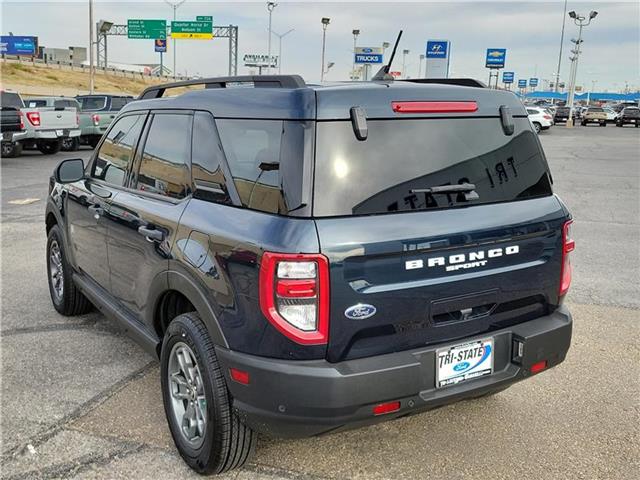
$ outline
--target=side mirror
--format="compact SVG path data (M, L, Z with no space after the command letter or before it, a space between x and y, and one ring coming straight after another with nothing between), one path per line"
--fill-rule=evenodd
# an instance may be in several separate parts
M57 183L72 183L81 180L84 176L84 163L82 159L78 158L79 159L68 159L61 162L54 170L54 177Z

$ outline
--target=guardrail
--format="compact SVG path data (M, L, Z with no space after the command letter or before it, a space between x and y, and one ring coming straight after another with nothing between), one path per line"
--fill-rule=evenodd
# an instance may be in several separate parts
M34 57L29 57L13 56L2 54L1 57L3 63L19 63L46 66L62 70L83 72L88 74L90 69L88 65L80 64L71 62L49 61ZM191 77L179 76L175 76L177 77L156 74L146 73L137 71L107 67L94 67L96 74L108 74L116 76L120 76L125 78L140 79L144 80L149 79L160 79L168 81L185 80L189 80Z

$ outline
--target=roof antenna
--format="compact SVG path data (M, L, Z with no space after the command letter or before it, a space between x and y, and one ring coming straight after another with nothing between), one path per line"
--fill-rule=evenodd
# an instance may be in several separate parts
M397 48L403 32L401 29L397 38L391 55L388 64L381 67L379 71L376 73L372 79L372 81L389 81L389 80L393 81L394 77L391 75L389 73L392 63L396 53Z

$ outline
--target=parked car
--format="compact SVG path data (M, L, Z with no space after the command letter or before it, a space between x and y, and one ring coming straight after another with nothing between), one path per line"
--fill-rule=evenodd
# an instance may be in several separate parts
M80 121L81 135L79 143L89 145L94 148L113 120L118 112L128 103L134 100L133 96L117 95L93 94L95 95L82 95L75 97L81 106Z
M80 111L80 105L76 99L72 97L56 96L50 97L28 97L24 99L26 107L31 108L37 108L48 107L56 109L65 108L71 108L76 110L76 113ZM66 151L74 151L78 149L79 143L79 136L69 136L61 139L61 150Z
M546 130L555 124L554 123L553 116L547 110L543 108L533 107L526 107L527 114L537 134L542 130Z
M606 121L608 122L606 123L615 123L615 122L617 118L618 114L613 108L609 107L603 107L603 111L604 111L607 117Z
M468 86L401 81L308 85L299 75L213 78L151 87L121 111L85 165L82 159L66 159L53 172L46 210L48 281L53 307L64 316L86 313L93 305L118 322L160 362L163 401L171 434L183 459L199 473L218 473L244 465L254 449L258 433L295 438L334 432L418 413L448 403L492 394L561 363L569 350L573 320L563 301L571 284L571 215L553 191L551 175L542 147L520 102L511 92ZM160 99L167 90L197 83L210 87Z
M23 115L24 133L18 137L14 136L11 145L6 145L6 151L11 150L11 155L15 156L19 155L23 148L37 148L42 154L50 154L57 153L61 148L61 142L65 139L80 136L80 131L78 127L78 115L76 109L62 105L34 107L25 104L22 98L18 93L14 93L20 100L14 98L13 103L23 105L19 108Z
M20 155L21 151L21 146L18 142L25 134L24 118L21 110L24 106L22 99L17 93L3 90L0 93L0 105L1 109L0 126L2 157L14 157Z
M640 109L637 107L625 107L620 113L616 120L616 126L621 127L628 124L635 125L637 128L640 124Z
M607 114L602 107L587 107L581 117L581 125L586 126L590 123L597 123L602 127L606 127L607 119Z
M569 118L570 112L570 108L565 106L558 106L555 113L554 118L554 123L562 123L562 122L566 123Z

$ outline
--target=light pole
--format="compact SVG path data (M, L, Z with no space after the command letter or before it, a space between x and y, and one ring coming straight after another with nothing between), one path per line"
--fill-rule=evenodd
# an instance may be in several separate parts
M94 55L93 32L93 0L89 0L89 56L90 71L89 90L90 94L94 94Z
M575 11L570 11L569 15L577 26L579 26L579 32L578 39L575 40L576 48L572 52L574 55L572 77L568 102L570 111L569 112L569 118L566 125L570 128L573 127L573 108L578 65L582 40L582 31L583 27L588 26L597 15L597 11L590 11L588 21L585 16L578 15Z
M324 16L321 20L323 31L322 49L321 68L321 83L324 79L325 69L325 58L326 36L326 31L328 26L330 22L330 18Z
M267 66L266 70L268 75L270 73L271 65L271 49L272 27L272 13L278 3L274 2L267 2L267 7L269 14L268 38L268 53Z
M565 0L564 3L563 20L561 34L560 47L558 60L558 64L556 74L556 81L554 87L556 93L558 90L558 86L560 74L563 45L564 34L565 30L566 16L567 4L567 0Z
M419 59L419 64L418 77L416 78L422 78L422 64L425 58L425 56L424 54L420 54ZM426 74L425 75L426 77Z
M295 30L296 29L291 29L281 35L274 31L271 32L279 38L278 56L278 74L281 74L282 54L282 39L287 35Z
M404 49L403 52L402 74L403 78L407 78L405 69L406 63L406 56L411 52L407 49Z
M352 73L351 77L352 81L355 81L356 63L355 59L356 55L356 52L357 38L360 33L360 29L353 29L352 32L354 40L353 47L353 64Z
M388 48L390 47L390 43L388 42L383 42L382 45L383 52L383 56Z
M186 2L186 0L180 0L176 2L172 2L168 0L164 0L166 4L167 4L173 8L173 21L176 22L176 14L177 10L182 4ZM173 38L173 75L175 81L176 75L176 61L177 43L177 39Z

